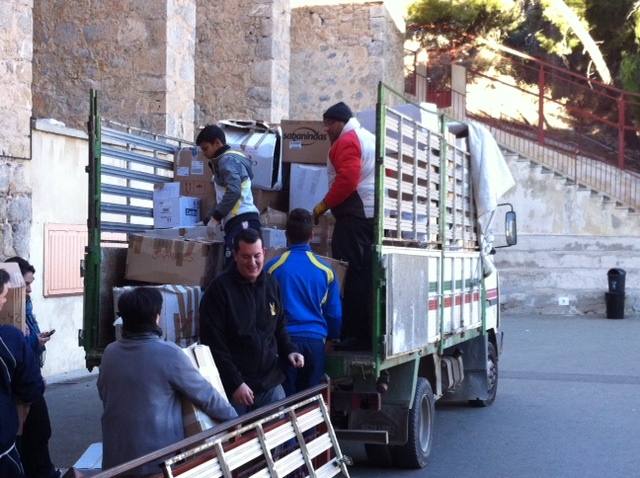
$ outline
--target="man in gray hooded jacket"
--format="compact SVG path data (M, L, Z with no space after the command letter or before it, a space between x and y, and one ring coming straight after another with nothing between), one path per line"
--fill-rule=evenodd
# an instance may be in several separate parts
M222 128L216 125L206 125L197 137L196 144L202 148L204 156L210 160L209 165L213 173L213 180L216 192L216 203L207 214L209 221L223 225L225 237L225 268L233 261L232 253L234 236L242 229L250 228L260 231L259 212L253 201L253 197L251 189L251 180L253 179L252 164L249 158L242 152L233 150L226 142L226 136Z

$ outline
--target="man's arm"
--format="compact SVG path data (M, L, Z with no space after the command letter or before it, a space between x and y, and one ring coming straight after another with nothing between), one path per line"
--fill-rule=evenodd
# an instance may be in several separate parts
M329 209L334 207L345 201L357 188L361 178L362 160L362 152L357 137L356 140L347 142L330 158L336 172L334 181L324 198L324 202Z
M3 336L10 336L9 340L16 344L14 360L15 360L15 370L11 382L12 392L23 402L30 403L37 399L44 393L45 385L41 372L39 364L35 354L27 343L21 331L15 328L3 331Z

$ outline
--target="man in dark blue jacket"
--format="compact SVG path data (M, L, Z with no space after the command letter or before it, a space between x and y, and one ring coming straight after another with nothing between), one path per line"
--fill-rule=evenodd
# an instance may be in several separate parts
M4 478L23 478L24 472L20 458L15 442L20 423L16 403L16 398L28 405L43 395L45 386L40 372L40 368L35 356L28 346L23 334L18 328L3 324L0 328L0 475ZM6 271L0 269L0 310L5 303L8 290L9 276Z
M304 359L292 342L287 331L281 292L276 279L263 271L265 249L259 232L253 229L241 229L235 237L233 253L235 265L228 268L210 283L204 294L200 306L200 342L210 347L226 392L239 415L246 413L284 398L285 394L281 384L284 379L277 357L286 357L294 367L304 367Z
M325 357L325 340L339 339L342 320L342 311L339 282L331 266L314 254L309 244L312 234L312 215L304 209L294 209L289 214L286 225L286 234L289 246L285 253L269 261L265 267L268 273L276 277L283 293L287 329L291 338L305 358L305 368L294 368L287 361L282 361L282 367L286 377L283 387L288 396L319 384L324 371Z

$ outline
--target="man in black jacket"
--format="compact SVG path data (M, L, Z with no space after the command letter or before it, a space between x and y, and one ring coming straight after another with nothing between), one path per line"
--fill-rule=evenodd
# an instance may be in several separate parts
M243 229L234 237L233 254L235 265L227 269L214 280L205 291L200 306L200 337L203 344L210 346L224 386L233 406L240 415L284 398L285 394L281 384L284 379L277 357L286 357L295 368L304 367L304 359L290 339L287 329L281 293L276 279L263 271L265 249L259 232L253 229Z

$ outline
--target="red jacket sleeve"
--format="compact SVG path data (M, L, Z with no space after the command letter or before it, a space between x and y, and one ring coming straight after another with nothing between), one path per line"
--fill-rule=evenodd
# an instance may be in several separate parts
M324 201L328 208L332 208L340 204L348 198L357 188L361 178L362 158L362 152L360 144L355 131L351 131L338 140L331 149L329 154L329 158L335 170L336 174L334 181L326 195Z

